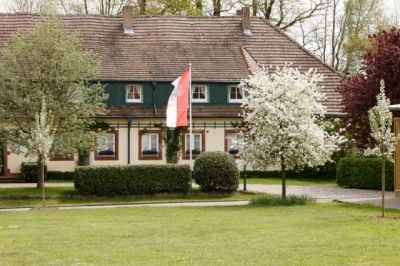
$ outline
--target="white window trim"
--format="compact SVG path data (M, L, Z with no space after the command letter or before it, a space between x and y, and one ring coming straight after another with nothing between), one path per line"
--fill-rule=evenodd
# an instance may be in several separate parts
M150 136L152 135L156 135L156 142L157 146L156 144L157 149L156 149L159 154L160 150L159 139L159 134L157 133L143 133L141 136L142 140L141 141L141 149L142 155L143 155L145 144L144 146L143 137L145 135L149 135L150 146L151 146L151 138Z
M242 101L243 99L231 99L230 95L231 95L230 91L232 87L238 87L238 85L229 85L228 88L228 102L231 103L242 103ZM244 97L244 91L245 90L241 89L242 93L242 98Z
M133 83L129 83L131 84L126 84L125 89L125 97L126 103L142 103L143 101L143 88L141 84ZM128 99L128 87L133 85L138 86L140 89L140 99Z
M199 148L200 152L205 152L202 149L203 145L202 144L203 140L202 139L202 133L192 133L193 135L193 141L194 143L194 139L195 135L196 135L200 136L200 140L199 144L200 146ZM188 145L190 141L190 133L186 133L185 136L185 154L187 150L191 151L190 150L190 146L188 150L187 148L186 150L186 145ZM195 149L194 144L193 145L193 149Z
M98 143L96 143L97 147L97 156L101 158L106 157L116 157L116 137L115 133L111 133L108 132L104 133L104 134L106 138L107 143L105 144L109 144L108 143L107 139L108 135L112 135L113 143L113 149L114 155L101 155L98 153L105 150L100 150L99 147Z
M192 85L192 93L191 98L192 96L192 102L195 103L208 103L209 101L209 89L207 85L199 84L194 84L196 85ZM205 89L205 94L206 98L204 99L194 99L193 97L194 87L204 87Z
M229 151L230 149L230 140L231 140L230 136L234 135L236 139L237 142L239 135L239 133L227 133L227 152L230 153ZM236 147L233 148L239 149L239 146L238 148L237 144L236 142Z

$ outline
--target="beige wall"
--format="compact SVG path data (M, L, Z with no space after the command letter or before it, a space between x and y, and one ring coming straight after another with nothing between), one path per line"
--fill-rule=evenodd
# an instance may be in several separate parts
M114 126L119 125L118 132L118 155L119 153L118 160L95 160L94 152L91 153L90 159L91 165L124 165L128 164L128 136L127 119L102 119ZM225 147L225 129L232 129L230 121L241 121L238 119L194 119L194 122L198 123L202 123L206 122L211 123L215 122L220 123L226 122L226 128L202 127L196 127L195 130L205 130L205 151L224 151ZM139 160L139 129L135 127L137 121L133 120L133 126L130 132L131 143L130 154L130 164L161 164L166 163L165 154L166 147L163 141L162 147L162 160ZM11 153L8 157L8 163L11 174L20 173L21 162L34 161L36 160L27 158L22 154L19 155ZM77 161L48 161L48 171L73 171ZM165 118L161 119L141 119L140 124L149 123L155 123L164 122ZM189 164L189 160L182 160L182 157L179 162L181 164ZM76 155L74 159L78 159Z
M12 153L10 150L10 154L8 156L8 169L10 170L10 174L17 174L21 173L21 164L24 162L35 162L36 158L25 157L24 148L22 148L22 153L18 154ZM74 171L76 165L75 161L48 161L47 164L48 171Z

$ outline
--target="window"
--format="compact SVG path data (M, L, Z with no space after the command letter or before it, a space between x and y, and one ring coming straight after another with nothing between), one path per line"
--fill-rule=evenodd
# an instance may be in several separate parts
M118 133L117 131L113 131L111 132L103 133L98 135L97 138L97 150L95 155L95 159L98 160L118 160Z
M145 131L139 131L139 159L141 160L154 159L162 159L162 152L161 147L162 143L161 142L162 140L160 131L152 130L147 130Z
M244 93L243 94L243 89L239 88L237 85L233 85L228 87L229 101L231 103L240 103L242 101Z
M193 85L192 88L192 101L195 102L208 102L208 87L204 85Z
M194 131L193 134L193 141L192 158L194 158L199 154L205 150L204 131ZM183 149L184 147L183 158L186 159L190 159L190 136L189 132L186 132L184 138L184 142Z
M126 86L126 102L142 102L142 89L141 85L137 84L130 84Z
M225 133L225 151L235 156L236 157L239 151L238 142L239 133L235 130L226 130Z

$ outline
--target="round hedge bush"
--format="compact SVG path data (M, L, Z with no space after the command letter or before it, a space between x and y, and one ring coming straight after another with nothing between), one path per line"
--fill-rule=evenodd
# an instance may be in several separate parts
M237 190L239 185L239 177L240 173L235 161L233 157L229 154L225 152L204 152L199 155L196 159L194 163L193 175L196 183L199 185L202 191L215 191L232 192Z

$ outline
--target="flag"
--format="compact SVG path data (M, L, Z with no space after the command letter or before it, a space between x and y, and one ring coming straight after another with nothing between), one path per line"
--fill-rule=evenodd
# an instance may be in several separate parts
M168 101L167 112L167 127L173 127L171 128L182 126L188 126L187 115L188 104L189 88L190 88L189 79L190 71L186 70L182 75L172 82L172 85L174 85L174 88L170 96Z

